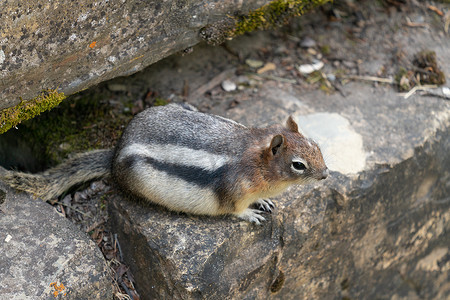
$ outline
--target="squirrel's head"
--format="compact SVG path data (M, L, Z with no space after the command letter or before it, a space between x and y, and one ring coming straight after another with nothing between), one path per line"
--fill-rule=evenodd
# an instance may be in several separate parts
M291 116L288 119L284 127L280 126L274 127L275 131L272 136L270 144L264 151L264 160L268 168L272 174L274 180L280 180L297 184L307 183L311 181L320 180L327 178L329 171L325 163L319 146L312 140L304 136L299 132L297 124Z

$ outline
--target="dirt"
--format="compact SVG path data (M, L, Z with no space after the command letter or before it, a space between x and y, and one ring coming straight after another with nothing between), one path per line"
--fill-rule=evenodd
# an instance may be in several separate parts
M300 94L319 89L325 94L343 93L341 87L351 80L362 80L373 86L388 85L399 91L402 75L398 76L401 70L411 70L417 53L427 49L417 45L435 44L436 39L448 39L450 34L446 30L450 17L450 4L432 1L385 0L381 1L335 1L278 29L247 34L219 46L198 45L188 54L178 54L163 60L132 76L111 80L89 90L73 96L66 100L63 106L78 106L77 101L93 95L102 106L106 118L99 123L104 128L114 127L110 136L97 126L80 125L80 130L90 132L89 137L101 131L101 140L97 140L95 145L86 145L86 149L113 145L126 122L135 114L151 105L187 101L197 106L200 110L226 116L229 111L252 103L255 98L264 97L268 87L275 87L285 90L294 90ZM103 250L106 258L113 262L114 268L121 276L117 276L115 285L122 285L121 294L133 294L132 276L120 262L120 252L113 234L108 230L106 209L108 185L98 181L96 186L71 194L58 202L64 213L92 237ZM309 74L301 74L298 66L318 63L323 61L324 67ZM221 86L226 79L236 84L236 90L227 92ZM437 52L436 66L448 71L448 61L442 60ZM261 124L265 120L243 120L243 122ZM67 142L63 139L52 148L59 148ZM54 112L42 117L51 119ZM442 49L448 54L450 49ZM117 119L124 123L118 125ZM100 194L107 195L101 199Z

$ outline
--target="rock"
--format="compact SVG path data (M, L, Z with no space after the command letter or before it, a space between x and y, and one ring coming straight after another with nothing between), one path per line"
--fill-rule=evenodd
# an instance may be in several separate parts
M246 59L245 62L249 67L257 69L258 68L262 67L264 64L264 62L259 60L251 59Z
M173 213L158 207L144 207L140 204L127 201L119 197L114 199L111 209L113 227L118 231L122 250L129 266L134 272L139 294L145 299L221 299L225 297L239 299L243 295L250 295L255 298L263 298L267 293L267 287L273 283L279 274L278 266L280 262L282 245L281 234L282 226L268 216L269 221L262 226L253 225L231 217L200 217Z
M159 1L150 3L139 1L79 1L60 0L49 3L29 2L25 5L20 1L14 0L3 3L0 19L0 78L0 109L17 105L21 98L28 100L35 98L43 89L53 89L58 87L60 91L68 95L115 77L133 74L164 57L195 45L201 40L200 33L202 28L210 28L208 35L217 40L227 29L224 25L235 22L228 16L237 16L245 14L270 2L266 0L257 0L238 2L229 0L220 1L220 5L212 1L205 3L201 1Z
M311 38L307 36L303 38L300 43L300 47L305 48L311 48L316 46L316 41Z
M334 82L336 80L336 76L333 74L328 74L326 75L328 80L332 82Z
M355 174L364 170L365 168L367 154L363 148L363 141L362 136L355 131L350 124L349 120L336 113L326 113L323 112L319 113L304 115L296 115L296 120L301 131L307 136L314 139L321 147L322 152L327 156L331 155L339 157L337 160L328 161L327 164L330 170L339 172L343 174Z
M447 221L450 216L450 186L448 182L450 166L450 140L449 136L450 114L450 105L436 97L415 97L413 102L404 99L388 88L372 88L366 84L352 83L344 87L345 98L337 93L326 97L319 92L286 95L286 90L275 91L273 86L265 85L251 105L244 103L226 115L238 121L263 118L270 119L270 111L276 112L279 106L297 110L289 113L295 116L302 130L319 141L330 168L341 166L339 172L333 172L320 188L295 188L276 201L284 230L282 236L284 243L280 268L286 279L283 287L275 298L311 298L323 299L347 297L351 299L405 297L412 294L421 298L446 299L450 294L450 290L445 283L450 273L448 259L442 254L450 242L449 225ZM261 98L271 90L274 95L278 94L291 103L273 97L266 100ZM364 159L364 164L352 171L351 159ZM346 158L348 151L359 147L359 151ZM349 136L355 141L345 151L346 143L350 143ZM433 272L424 270L435 268L436 264L441 267ZM412 112L420 110L421 117Z
M59 296L63 299L112 299L111 282L108 272L108 268L98 247L84 234L80 232L78 228L63 217L58 215L49 205L39 200L34 200L25 194L16 194L0 183L0 225L2 229L0 233L0 272L3 276L0 276L0 299L54 299Z
M262 67L257 70L257 74L261 74L266 72L275 70L276 69L276 65L274 64L275 63L269 62L267 63Z
M305 64L298 66L298 71L304 75L307 75L319 70L323 68L324 64L322 61L315 61L314 63L310 64Z
M228 80L224 80L221 84L222 89L227 92L235 91L237 89L237 85L232 81L227 79Z
M232 96L239 104L228 110L216 108L223 104L211 95L207 100L212 110L247 125L261 126L285 121L288 115L293 115L305 133L320 141L327 163L334 170L326 181L302 187L294 187L274 201L277 207L261 228L230 217L203 217L172 213L158 207L131 202L118 196L111 196L111 224L118 235L124 255L134 274L142 298L225 299L449 299L450 189L449 181L450 159L450 103L440 98L416 94L407 99L398 95L392 87L381 85L375 88L369 83L351 82L339 87L341 93L326 94L320 91L308 91L295 85L268 80L259 85L253 96L247 89ZM441 61L450 61L449 39L437 39L434 34L419 32L405 39L394 39L402 49L433 47ZM172 77L182 82L183 74L174 72ZM450 65L443 64L443 72L450 74ZM363 47L374 47L369 38ZM345 43L345 38L336 37L340 43Z
M446 87L442 87L442 92L444 96L449 97L450 97L450 88Z
M319 91L304 93L295 90L279 89L276 82L266 82L251 101L244 101L227 112L227 116L246 125L279 122L291 114L297 119L304 132L325 144L323 148L324 155L333 171L326 181L302 187L294 187L274 201L277 209L261 227L243 222L233 217L203 217L172 213L161 208L152 206L146 207L117 197L111 207L112 223L124 246L125 259L135 274L138 291L147 298L204 299L212 298L270 299L396 298L425 298L447 299L450 293L447 282L450 275L450 265L448 261L448 246L450 242L450 186L448 182L450 166L450 104L439 99L430 97L416 97L413 101L404 99L387 87L374 88L363 83L349 83L342 88L346 98L337 93L327 96ZM421 111L419 116L413 111Z

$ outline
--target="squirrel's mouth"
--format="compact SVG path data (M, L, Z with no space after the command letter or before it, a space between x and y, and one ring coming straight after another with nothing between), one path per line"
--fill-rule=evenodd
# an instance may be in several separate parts
M323 170L319 176L318 180L322 180L326 179L329 175L329 169L327 168Z

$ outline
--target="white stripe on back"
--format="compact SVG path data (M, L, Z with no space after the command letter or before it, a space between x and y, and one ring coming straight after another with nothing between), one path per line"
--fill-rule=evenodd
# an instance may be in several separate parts
M202 150L196 150L186 147L174 145L146 144L140 144L136 143L125 147L121 150L118 159L120 161L130 156L136 155L149 157L163 163L169 163L184 166L201 168L208 171L214 171L226 164L230 159L228 156L218 155Z

